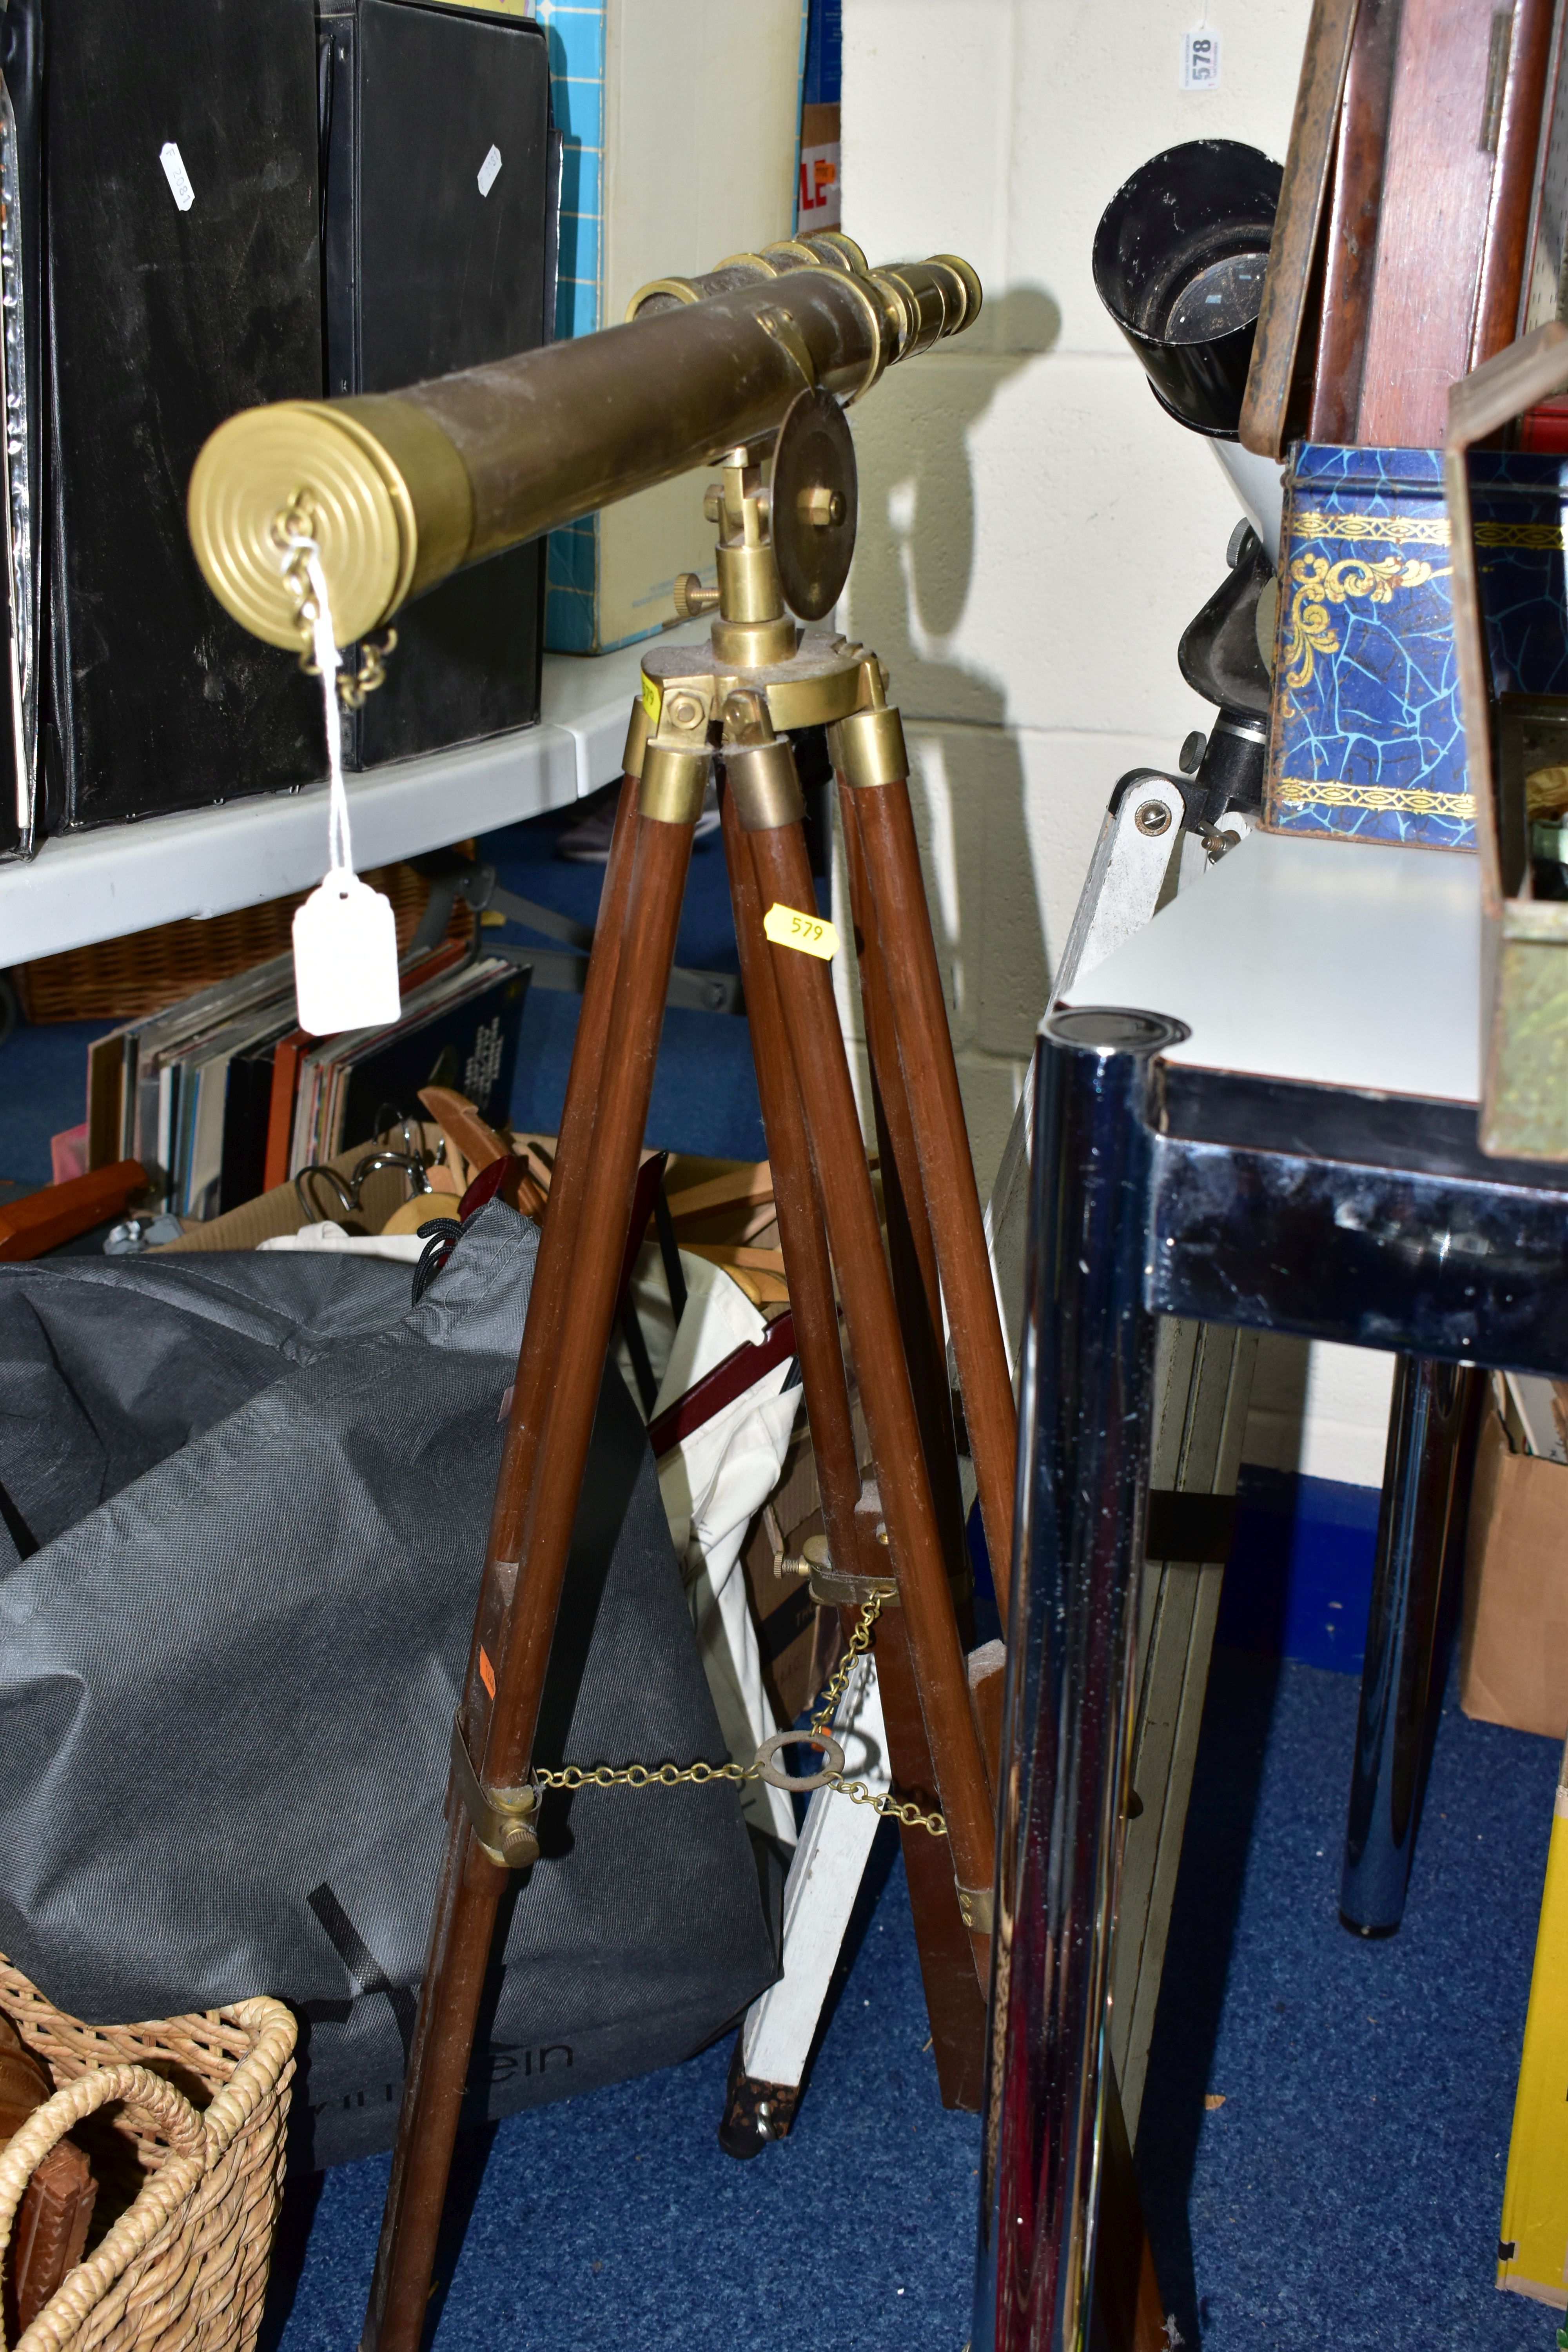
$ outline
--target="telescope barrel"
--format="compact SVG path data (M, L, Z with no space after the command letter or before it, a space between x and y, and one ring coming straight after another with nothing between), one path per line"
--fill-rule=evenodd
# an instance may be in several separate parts
M858 271L853 248L771 275L784 257L742 256L712 276L730 278L727 290L706 295L702 281L660 280L638 298L628 323L388 394L323 402L285 402L238 413L211 435L192 470L187 518L195 555L213 593L246 628L270 644L297 650L304 642L298 582L287 582L286 514L317 540L339 642L348 644L384 625L405 601L460 568L773 434L795 396L814 385L851 399L868 390L886 368L971 325L982 304L976 273L952 256Z

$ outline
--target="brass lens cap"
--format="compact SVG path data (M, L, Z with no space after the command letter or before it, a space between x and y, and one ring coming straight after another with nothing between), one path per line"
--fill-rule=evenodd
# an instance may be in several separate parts
M238 413L213 432L197 457L189 486L187 518L193 547L207 584L227 611L251 633L276 646L300 651L306 641L298 620L298 597L283 578L289 556L280 538L280 519L301 500L309 504L328 589L335 640L347 646L374 629L402 598L413 571L416 540L407 493L393 464L367 431L342 411L325 404L283 402Z
M838 400L819 387L801 392L788 408L778 432L772 469L769 509L772 537L784 595L791 610L805 621L820 620L833 609L843 589L856 542L857 473L853 439Z

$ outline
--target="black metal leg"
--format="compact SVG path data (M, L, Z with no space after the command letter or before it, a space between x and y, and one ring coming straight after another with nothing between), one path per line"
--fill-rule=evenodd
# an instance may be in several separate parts
M1362 1684L1340 1905L1342 1925L1361 1937L1384 1937L1396 1931L1403 1915L1425 1773L1427 1724L1444 1563L1451 1538L1470 1397L1477 1375L1466 1366L1401 1355L1396 1366Z
M1152 1143L1144 1115L1152 1057L1186 1034L1180 1025L1142 1012L1082 1010L1049 1018L1039 1045L1017 1518L1012 1587L973 2352L1080 2352L1089 2316L1104 2077L1107 1993L1131 1717L1130 1696L1150 1433L1153 1324L1144 1304Z

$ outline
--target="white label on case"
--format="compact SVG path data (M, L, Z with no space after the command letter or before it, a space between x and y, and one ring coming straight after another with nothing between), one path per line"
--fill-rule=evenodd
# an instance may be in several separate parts
M160 162L177 206L182 213L187 212L195 203L195 192L178 145L171 140L165 142L160 150Z
M1184 89L1212 89L1220 87L1220 40L1218 33L1205 24L1184 37L1180 86Z
M502 168L502 158L498 147L491 143L476 176L480 197L487 197Z

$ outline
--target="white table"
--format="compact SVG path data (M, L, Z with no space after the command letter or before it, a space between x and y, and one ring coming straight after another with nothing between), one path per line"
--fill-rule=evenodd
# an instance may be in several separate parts
M207 917L308 888L322 876L327 845L326 786L316 787L53 838L31 862L0 865L0 966L7 966L184 917ZM546 656L543 668L542 720L538 727L384 767L349 782L354 856L361 870L430 850L572 802L616 778L645 644L597 657ZM705 624L675 633L677 642L707 636Z

